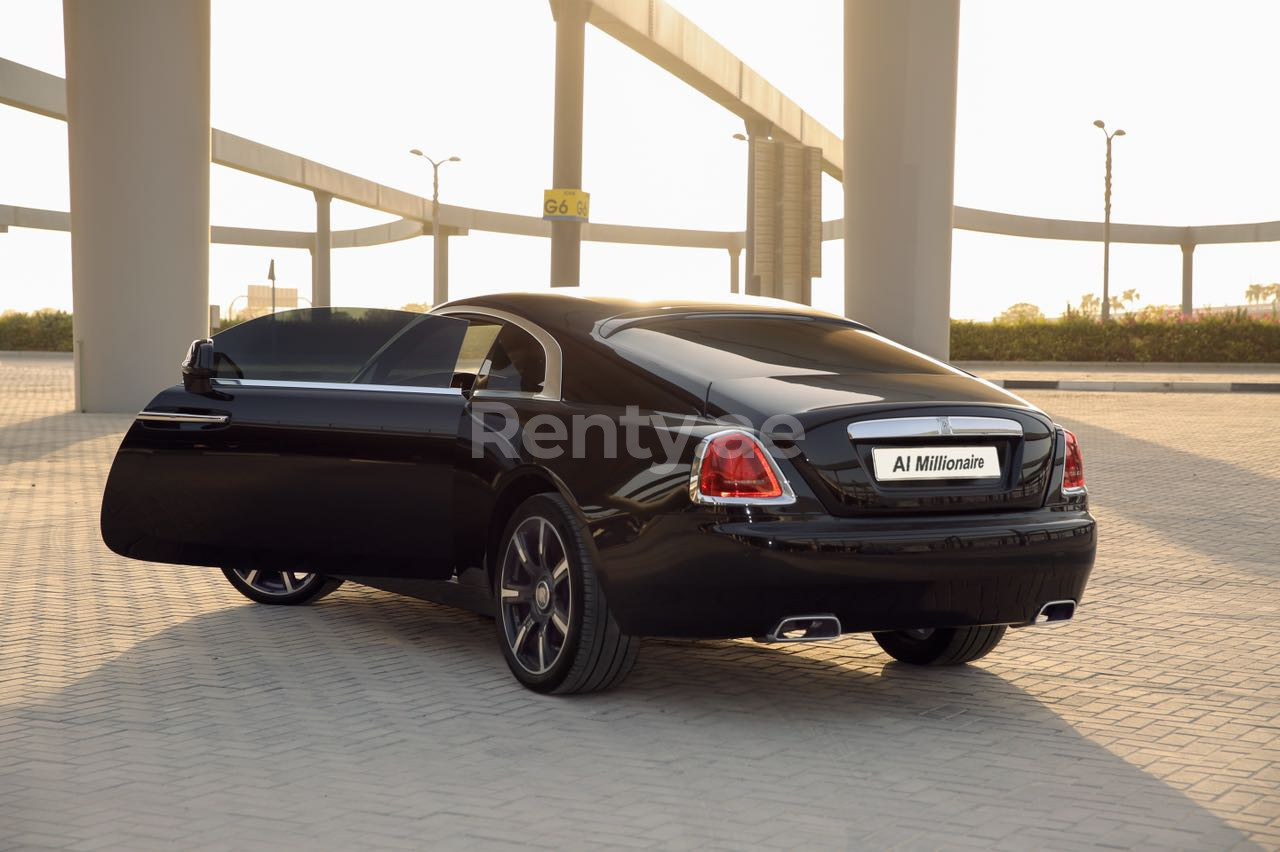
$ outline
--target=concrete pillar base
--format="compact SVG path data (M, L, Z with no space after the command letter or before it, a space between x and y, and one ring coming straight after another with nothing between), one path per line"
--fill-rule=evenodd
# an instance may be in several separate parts
M441 229L433 240L434 288L435 305L444 304L449 298L449 232Z
M178 365L191 341L208 333L210 126L209 122L210 12L208 0L132 0L126 3L64 0L64 21L73 272L73 300L77 409L92 412L137 412L161 389L180 381Z
M1195 244L1183 244L1181 248L1182 252L1182 299L1181 312L1185 315L1191 315L1193 311L1193 269Z
M891 338L938 358L949 356L949 312L959 14L959 0L845 0L845 120L844 153L846 315L870 325Z
M311 253L312 257L312 296L311 301L313 307L331 307L331 250L332 246L331 227L331 209L332 195L326 192L315 191L314 195L316 203L316 220L315 243Z
M556 22L554 131L553 152L553 189L582 189L583 96L585 68L585 29L590 5L585 0L553 0L552 9ZM555 287L580 285L581 223L573 221L552 221L550 285Z

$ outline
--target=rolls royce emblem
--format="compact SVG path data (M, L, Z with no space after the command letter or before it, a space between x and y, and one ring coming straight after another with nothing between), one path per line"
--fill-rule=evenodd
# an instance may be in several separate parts
M944 436L948 436L953 435L953 431L951 423L948 417L939 417L938 419L939 433Z

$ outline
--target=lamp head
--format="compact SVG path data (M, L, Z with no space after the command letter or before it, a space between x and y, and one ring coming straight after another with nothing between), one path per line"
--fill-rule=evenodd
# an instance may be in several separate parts
M747 137L742 133L734 133L732 136L733 139L741 141L747 141Z
M449 162L457 162L461 161L461 158L456 156L450 156L448 159Z
M1101 120L1096 120L1092 123L1098 128L1105 129L1105 123Z
M409 150L409 154L417 156L421 157L424 156L422 151L418 149L414 148Z
M1118 129L1114 132L1113 136L1122 136L1126 135L1125 131L1122 129Z

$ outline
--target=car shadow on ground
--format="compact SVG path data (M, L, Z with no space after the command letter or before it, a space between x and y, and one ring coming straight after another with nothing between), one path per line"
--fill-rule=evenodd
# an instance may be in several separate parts
M1091 505L1104 511L1123 506L1123 516L1211 560L1221 560L1269 578L1280 574L1280 561L1276 557L1274 507L1280 503L1280 470L1269 473L1250 461L1273 465L1274 455L1266 448L1241 448L1241 464L1232 464L1088 423L1072 424L1070 418L1063 418L1085 441ZM1223 542L1231 542L1230 552L1224 552Z
M541 812L541 842L579 842L613 822L634 837L637 808L655 809L643 836L660 843L886 845L1143 846L1225 848L1249 844L1245 836L1187 797L1084 737L1034 696L999 674L998 651L991 669L922 670L886 662L869 638L849 637L819 653L734 642L647 641L632 677L613 693L551 698L525 691L508 675L488 619L348 584L316 607L288 608L250 605L226 587L224 606L154 633L45 699L12 708L27 733L10 756L15 790L36 778L40 806L108 807L115 816L104 836L129 841L132 822L155 812L182 814L185 826L227 822L244 825L264 798L289 818L260 839L319 837L334 844L369 830L431 831L438 841L479 836L518 843ZM546 820L568 797L600 817L598 826ZM205 569L164 568L195 589L223 581ZM505 819L486 820L479 805L501 802Z

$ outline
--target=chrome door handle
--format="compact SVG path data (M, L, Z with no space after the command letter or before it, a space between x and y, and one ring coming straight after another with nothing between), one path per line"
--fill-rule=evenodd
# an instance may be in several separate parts
M148 411L144 410L137 415L137 419L141 421L179 423L206 424L225 424L230 420L228 415Z

